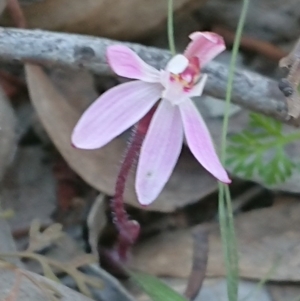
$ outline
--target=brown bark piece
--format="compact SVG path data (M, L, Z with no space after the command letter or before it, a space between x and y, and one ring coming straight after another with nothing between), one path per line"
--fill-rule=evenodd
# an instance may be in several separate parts
M300 38L294 48L288 55L280 60L279 65L282 68L288 68L288 74L286 77L279 81L279 88L283 93L286 97L288 108L288 114L292 117L296 119L300 116L300 97L299 93L300 77Z

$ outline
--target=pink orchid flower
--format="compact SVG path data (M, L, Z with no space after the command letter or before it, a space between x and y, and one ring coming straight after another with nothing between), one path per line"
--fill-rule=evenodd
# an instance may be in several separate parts
M148 205L156 199L171 175L180 154L184 137L192 153L202 166L220 181L226 183L231 182L217 155L208 129L191 98L202 94L207 75L199 73L202 67L225 49L224 42L219 35L209 32L196 32L190 35L191 41L184 53L176 55L170 60L165 69L159 71L147 64L127 47L120 45L109 46L107 50L107 56L109 64L115 73L120 76L137 80L118 85L102 94L85 112L75 127L72 137L73 146L84 149L95 149L103 146L136 123L161 99L152 119L141 149L137 170L135 186L139 202L144 205Z

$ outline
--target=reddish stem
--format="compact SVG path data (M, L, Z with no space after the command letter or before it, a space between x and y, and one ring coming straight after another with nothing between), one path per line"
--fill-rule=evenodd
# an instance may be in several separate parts
M125 153L125 155L117 178L115 190L115 195L111 203L112 212L114 217L114 222L119 232L117 247L118 256L122 261L127 259L128 252L139 236L140 227L137 221L129 219L128 215L124 206L124 192L127 178L133 165L138 158L141 146L148 129L151 120L156 108L154 107L141 119L133 131L133 135Z

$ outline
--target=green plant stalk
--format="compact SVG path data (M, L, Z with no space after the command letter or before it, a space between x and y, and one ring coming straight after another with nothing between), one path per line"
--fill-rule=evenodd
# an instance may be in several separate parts
M176 50L174 38L174 29L173 12L173 0L168 0L168 39L170 52L171 52L173 56L176 54Z
M132 278L149 297L154 301L188 301L187 299L180 294L175 291L170 287L158 278L155 277L150 275L139 272L133 272L126 270L128 273Z
M228 186L223 184L219 183L219 219L222 244L224 254L225 264L227 275L227 286L228 298L230 301L237 300L238 276L238 265L237 250L233 220L233 217L231 213L229 215L229 211L232 212L230 195Z
M230 252L228 245L229 242L230 244L230 238L228 235L228 221L224 199L225 195L225 187L226 186L221 183L219 183L219 216L220 230L222 242L222 246L224 255L224 260L227 276L227 287L228 299L231 300L234 298L235 293L235 289L234 285L231 284L232 280L231 274L231 265L232 267Z
M221 147L221 161L224 162L226 158L226 147L227 137L229 118L229 111L231 103L231 99L233 86L234 73L236 68L236 59L238 54L242 33L244 26L245 21L249 3L249 0L243 0L243 5L235 37L229 69L229 73L228 77L226 93L225 104L225 112L223 121Z
M220 229L226 268L227 272L227 292L229 301L237 301L238 295L238 254L232 209L230 192L228 186L221 183L219 183L219 213ZM221 145L221 161L224 165L226 158L226 147L229 118L229 113L233 84L234 73L236 64L236 60L239 48L242 33L245 21L249 3L249 0L243 0L243 5L237 29L230 63L225 102L225 112L223 122Z
M228 235L229 243L227 244L228 252L228 258L230 258L231 280L230 278L231 283L232 295L234 295L237 299L238 289L238 279L239 275L238 264L238 254L236 237L234 225L234 221L232 205L230 191L228 185L222 185L224 186L225 194L225 206L227 215L228 223Z

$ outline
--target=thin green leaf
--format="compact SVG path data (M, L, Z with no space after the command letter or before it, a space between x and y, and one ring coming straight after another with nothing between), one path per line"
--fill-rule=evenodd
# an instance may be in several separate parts
M187 299L183 297L183 296L176 292L163 282L157 278L143 273L137 272L130 272L130 274L132 278L149 297L154 301L187 301Z
M231 198L228 186L220 183L219 186L219 212L220 228L226 268L227 272L227 292L229 301L237 301L238 295L238 285L239 279L238 270L238 263L237 248L231 204ZM229 113L233 84L234 74L236 66L236 62L242 33L244 26L249 3L249 0L243 0L243 4L241 14L239 20L234 42L229 71L226 93L226 97L225 112L223 122L221 146L221 160L224 164L226 160L227 143L226 145L229 119ZM242 139L249 141L249 138L251 141L252 136L246 133Z
M175 41L174 36L173 11L173 0L168 0L168 39L170 52L171 52L173 56L176 54Z

